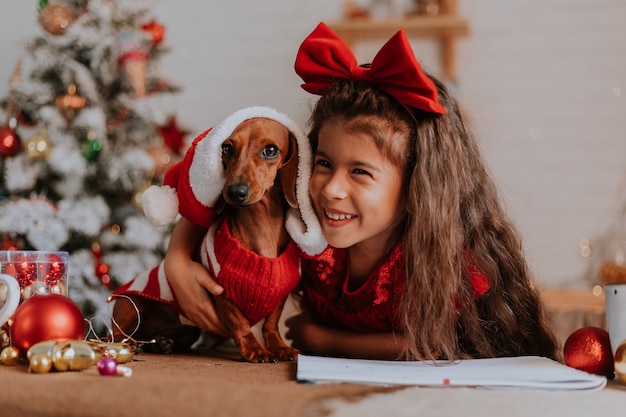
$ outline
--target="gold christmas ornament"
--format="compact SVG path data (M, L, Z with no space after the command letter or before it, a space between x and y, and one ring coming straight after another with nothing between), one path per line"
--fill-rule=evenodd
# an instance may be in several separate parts
M48 292L48 287L45 283L40 281L37 281L32 284L20 289L22 300L26 300L34 295L39 294L44 294Z
M97 363L101 359L102 355L94 349L90 342L75 340L57 343L52 349L52 360L54 369L58 371L78 371L86 369Z
M52 368L52 361L48 355L39 353L34 355L30 358L29 363L28 372L40 374L44 374L50 372Z
M95 349L101 352L103 357L109 357L115 359L118 364L122 364L128 362L133 359L134 355L134 351L130 344L123 342L109 342L111 343L95 341L93 344Z
M68 87L67 94L61 95L57 97L56 103L58 108L59 108L66 118L71 119L81 110L85 107L86 103L86 99L76 94L77 86L73 84Z
M27 139L24 145L26 153L31 160L45 160L49 155L52 149L52 145L44 129L41 131Z
M17 365L19 362L19 350L14 347L10 346L3 349L0 354L0 363L10 366Z
M27 352L27 360L30 361L36 355L43 355L51 357L53 348L57 342L53 340L45 341L37 343L30 347Z
M133 359L134 355L134 351L130 345L126 343L109 343L105 352L105 356L111 357L116 360L118 364L126 363Z
M48 291L53 294L66 295L68 294L67 287L65 281L59 281L54 285L52 285L48 287Z
M621 383L626 385L626 340L624 340L618 347L615 352L614 357L615 376Z
M8 333L4 330L0 330L0 349L2 349L10 345L10 339Z
M40 11L39 20L42 27L49 33L56 36L63 35L66 31L73 23L75 19L73 12L69 7L61 4L48 4Z
M103 357L103 351L90 342L79 340L70 340L62 342L57 341L45 341L34 344L27 352L27 358L29 362L29 371L37 373L47 373L54 369L56 371L80 371L88 368L96 364Z

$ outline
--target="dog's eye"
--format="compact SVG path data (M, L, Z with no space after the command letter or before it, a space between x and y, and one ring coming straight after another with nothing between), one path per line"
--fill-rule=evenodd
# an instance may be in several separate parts
M232 157L234 154L234 148L232 144L228 143L224 143L221 148L222 150L222 156L225 157Z
M262 157L268 159L274 159L278 156L280 152L279 148L275 145L268 145L263 148L263 149L261 153Z

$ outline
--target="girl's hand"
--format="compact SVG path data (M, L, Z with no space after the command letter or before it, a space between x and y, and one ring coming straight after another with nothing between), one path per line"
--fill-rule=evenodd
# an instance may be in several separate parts
M313 321L313 320L307 310L302 310L301 312L285 320L285 324L288 329L285 335L286 338L292 341L290 345L304 353L315 353L320 354L322 347L325 343L320 340L324 337L324 329Z
M367 359L396 360L402 356L404 345L404 337L393 333L368 333L358 332L325 326L315 322L304 309L303 312L286 320L285 324L288 328L285 336L292 341L292 346L298 349L303 353L316 355Z
M228 332L220 320L216 312L212 296L221 294L224 290L214 279L203 265L193 260L193 256L196 252L207 229L197 226L182 217L174 228L165 257L164 268L168 281L181 308L187 319L207 333L220 336L227 336Z
M228 336L228 331L219 318L216 311L213 299L213 295L219 295L223 290L214 280L213 278L202 264L195 262L190 262L186 268L184 274L178 274L182 279L178 280L173 278L171 274L167 274L168 280L172 288L178 302L186 317L192 323L207 333L214 336Z

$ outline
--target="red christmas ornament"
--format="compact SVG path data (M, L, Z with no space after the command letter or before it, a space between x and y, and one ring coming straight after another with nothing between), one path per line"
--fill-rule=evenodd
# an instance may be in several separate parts
M112 282L112 281L108 272L109 272L109 266L105 263L101 261L96 262L95 272L96 276L98 276L101 281L107 288L111 288Z
M109 274L109 266L103 261L100 246L97 242L92 245L92 252L94 256L95 260L95 274L107 288L111 288L112 284L112 280Z
M37 265L36 263L25 261L18 261L13 264L16 271L15 277L16 277L21 288L24 288L34 283L37 279L38 274L37 271Z
M0 250L17 250L19 247L19 243L17 239L12 238L5 234L3 234L2 237L2 241L0 244Z
M5 269L10 275L15 276L21 288L25 288L35 283L38 279L43 280L43 283L49 286L57 285L59 281L65 278L66 274L66 263L62 257L53 253L48 255L48 259L34 261L30 255L25 253L16 252L12 257L11 261L4 264Z
M185 130L181 130L178 126L177 121L175 116L173 116L168 119L167 124L159 127L163 140L164 144L178 155L180 155L182 151L185 144L184 142L184 138L189 132Z
M57 284L59 280L63 279L66 275L66 263L63 258L59 256L54 254L50 254L48 261L49 266L46 272L44 279L44 283L47 285L53 286Z
M12 157L16 155L21 151L22 147L21 140L17 133L16 133L14 129L8 126L0 127L0 157L4 158L8 157Z
M614 360L610 342L609 334L606 330L596 327L589 326L581 328L573 332L567 339L564 345L564 360L566 365L582 371L611 378L614 372Z
M146 24L142 25L142 29L146 32L151 35L152 39L152 43L156 45L157 44L163 41L164 37L164 33L165 31L164 26L158 23L153 20Z
M10 337L13 344L23 355L35 344L44 341L50 341L83 340L85 331L84 317L79 307L70 298L57 294L50 293L48 294L36 294L25 300L16 310L13 316L13 322L10 328Z

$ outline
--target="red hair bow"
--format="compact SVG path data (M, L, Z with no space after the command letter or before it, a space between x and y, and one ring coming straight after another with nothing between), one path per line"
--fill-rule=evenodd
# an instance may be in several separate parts
M447 110L438 102L436 85L423 71L415 56L403 29L399 31L385 43L373 59L369 68L360 67L347 44L322 21L302 43L296 56L295 67L296 72L303 80L302 89L314 94L322 94L338 79L355 79L369 82L393 97L413 114L412 108L443 115Z

